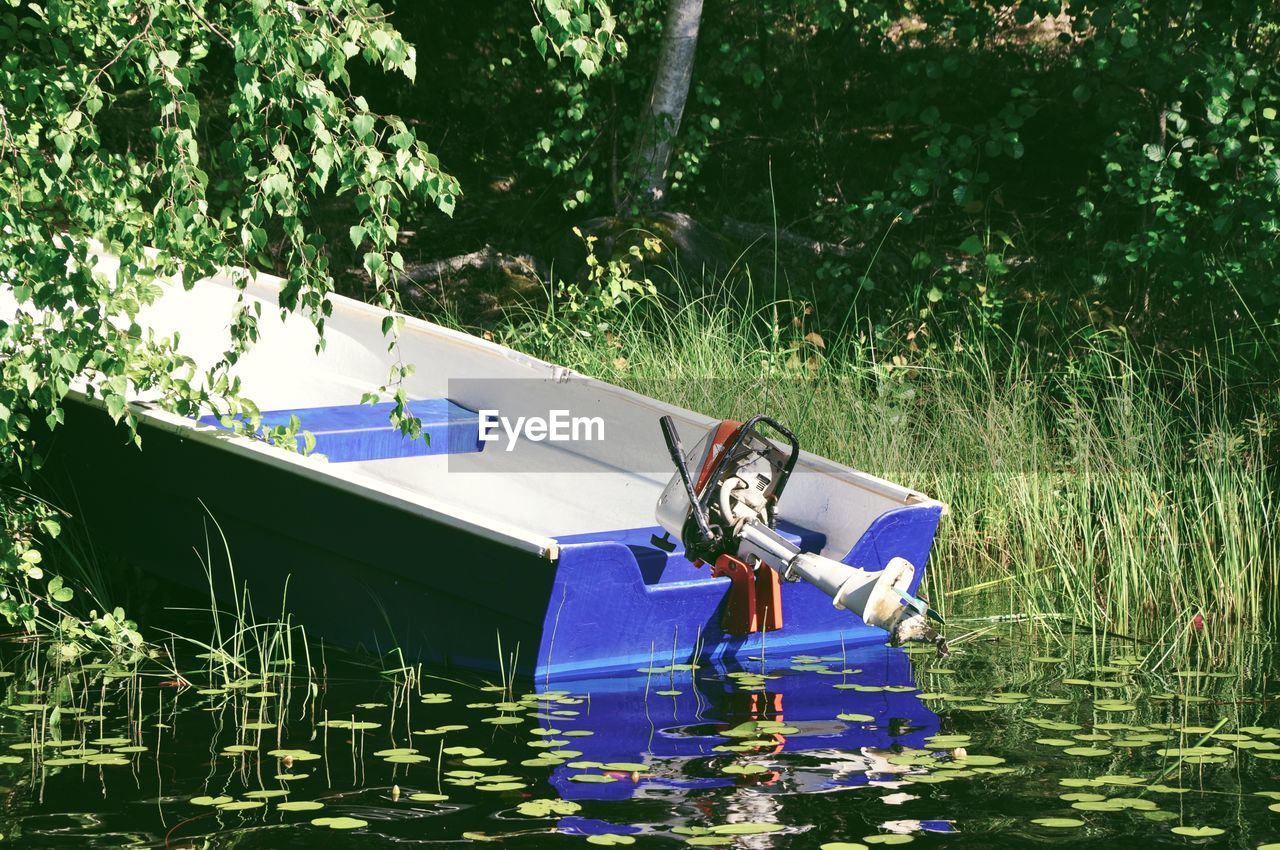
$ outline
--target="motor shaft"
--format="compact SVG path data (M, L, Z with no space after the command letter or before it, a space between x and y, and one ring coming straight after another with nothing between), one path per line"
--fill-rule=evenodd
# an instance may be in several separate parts
M903 558L893 558L882 571L867 571L812 553L804 553L773 529L757 521L743 523L739 538L738 557L744 560L753 557L777 572L787 581L802 580L816 587L832 599L835 607L850 610L861 617L865 623L890 631L916 599L907 593L915 574L915 567Z

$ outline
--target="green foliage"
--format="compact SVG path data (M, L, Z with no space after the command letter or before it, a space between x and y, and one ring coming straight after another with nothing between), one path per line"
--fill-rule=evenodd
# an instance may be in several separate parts
M629 63L604 61L609 57L624 58L630 55L629 43L619 34L623 29L634 34L664 5L654 0L636 0L615 16L600 2L604 23L598 28L596 37L587 42L593 52L585 61L579 53L574 56L575 61L564 67L548 54L541 25L532 31L533 43L540 56L547 60L548 87L553 96L549 111L551 124L538 129L527 146L525 154L528 161L554 177L566 180L564 207L569 210L593 204L600 186L608 185L598 174L605 130L601 123L603 114L602 91L616 99L616 88L621 85L637 91L644 79L634 69L645 64L645 56L633 57ZM606 131L615 137L627 131L626 119L614 112L611 117L616 123ZM585 0L575 0L573 6L582 7ZM592 24L582 23L584 30Z
M39 466L38 437L63 422L62 403L72 393L96 401L137 440L136 399L188 416L211 408L248 433L307 452L313 444L295 423L263 431L257 407L242 395L234 365L256 339L259 313L242 303L230 321L231 346L211 368L202 369L182 353L179 339L156 336L137 319L170 280L189 288L219 269L229 269L242 289L255 269L269 269L285 276L278 307L310 318L321 349L334 281L330 254L354 251L376 301L388 311L382 330L393 348L399 331L397 279L405 267L398 245L402 217L424 204L451 216L462 191L408 120L373 109L354 81L414 83L418 56L377 4L366 0L326 0L310 5L278 0L217 4L204 0L117 2L9 0L0 24L0 195L10 200L0 208L0 483L11 486ZM57 534L51 510L6 487L0 496L6 535L0 554L0 615L34 629L44 608L72 600L72 590L56 579L41 589L39 533ZM539 50L587 77L624 49L604 0L539 0ZM399 362L369 400L394 399L392 421L408 435L421 433L401 385L414 367ZM339 198L353 210L339 245L330 244L317 213ZM101 615L94 620L131 644L134 633L121 616Z
M333 282L325 237L313 224L314 208L334 196L350 195L357 214L349 235L383 307L397 307L396 275L404 266L395 244L404 203L422 198L449 215L461 191L410 125L396 115L376 114L350 83L356 65L413 82L417 56L373 2L330 0L310 6L276 0L223 4L192 2L90 3L82 0L21 4L12 0L0 19L0 192L9 201L0 208L0 254L6 317L0 321L0 474L13 481L38 465L35 436L62 423L62 401L73 392L96 400L136 438L137 418L129 403L138 397L188 416L206 406L245 416L256 430L257 410L241 396L233 365L256 338L257 313L242 307L230 320L233 344L213 368L202 371L180 351L178 339L158 337L139 324L137 315L159 296L161 279L176 277L187 287L221 267L284 269L286 277L279 308L308 316L322 338ZM6 543L0 557L1 614L32 629L43 605L70 601L71 589L59 583L37 590L40 557L33 529L53 523L45 509L5 492ZM398 370L383 389L395 399L402 429L417 428L405 414ZM119 634L129 635L119 616L111 618ZM383 328L394 345L396 322Z
M1117 0L1099 5L1028 0L1009 6L938 0L913 4L832 0L769 1L706 9L692 91L671 168L672 203L767 223L772 208L821 237L872 249L891 230L893 239L874 268L864 258L823 257L815 270L817 300L836 313L855 300L902 309L901 293L915 293L916 320L975 310L999 322L1012 304L1042 297L1038 280L1052 274L1058 308L1067 307L1082 289L1090 299L1089 319L1150 326L1186 324L1185 305L1213 298L1215 321L1274 331L1280 303L1273 284L1280 255L1280 155L1276 148L1280 88L1274 3ZM535 133L527 158L555 178L567 209L615 209L628 192L628 149L654 69L665 3L642 0L619 11L617 31L627 36L631 56L589 79L552 76L548 81L551 120ZM972 237L984 243L983 252L957 250Z
M7 575L4 586L0 588L0 613L11 625L20 622L29 623L35 620L39 598L47 596L58 602L69 601L71 590L63 586L59 578L54 577L45 582L42 553L39 548L40 538L53 539L61 533L61 528L52 510L45 504L23 493L6 493L2 495L4 510L0 519L0 561Z
M536 0L534 7L539 22L530 29L530 36L539 55L553 66L562 61L583 77L590 78L603 68L611 58L626 56L626 42L615 32L617 22L605 0Z
M656 301L658 294L657 286L646 276L641 276L634 267L661 254L662 242L649 234L642 234L639 244L633 244L624 256L601 260L596 251L598 237L584 234L576 227L574 232L586 250L586 274L583 282L558 278L550 284L548 305L545 311L516 311L508 316L503 334L508 343L526 346L549 346L554 350L559 348L562 336L572 337L571 345L587 340L597 341L610 339L612 325L629 315L640 312L637 308Z
M1079 213L1086 227L1102 232L1108 264L1104 272L1133 279L1138 298L1182 304L1213 298L1271 315L1280 304L1273 282L1280 263L1280 152L1277 148L1280 83L1275 61L1274 8L1267 4L1205 3L1178 0L1156 17L1135 2L1093 12L1089 22L1095 33L1083 43L1078 62L1086 73L1075 98L1096 104L1103 122L1114 129L1103 150L1100 173L1080 194Z

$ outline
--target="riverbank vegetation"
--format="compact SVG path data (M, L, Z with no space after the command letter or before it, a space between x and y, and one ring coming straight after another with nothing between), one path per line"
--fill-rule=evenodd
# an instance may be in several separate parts
M1141 349L1120 336L1064 340L1059 350L1031 352L997 329L970 326L913 353L884 356L866 323L854 317L844 333L823 335L806 329L804 305L793 301L753 304L708 297L628 307L600 328L601 315L592 313L585 329L576 312L511 313L499 337L525 350L613 382L717 416L744 418L763 409L793 426L806 449L924 491L950 505L930 566L930 592L947 615L1019 615L1154 641L1189 639L1228 643L1275 627L1280 548L1277 538L1276 401L1259 386L1236 383L1237 365L1230 350L1164 353Z

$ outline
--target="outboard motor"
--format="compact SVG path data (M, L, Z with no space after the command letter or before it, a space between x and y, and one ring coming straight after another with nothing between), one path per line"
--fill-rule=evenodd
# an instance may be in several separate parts
M758 415L743 423L731 420L722 421L686 456L672 418L664 416L659 420L676 473L660 495L655 517L664 530L684 543L687 558L698 565L712 564L714 574L734 578L726 629L738 633L779 628L782 620L776 581L805 581L824 591L836 607L852 611L866 623L888 631L896 644L906 639L935 641L941 654L947 653L945 640L930 624L930 618L942 620L925 602L909 593L916 568L904 558L893 558L882 571L863 570L817 554L805 553L776 531L776 507L799 457L799 442L792 432L770 417ZM767 426L788 444L785 449L761 433L760 426ZM669 538L654 538L654 543L670 551L675 547Z

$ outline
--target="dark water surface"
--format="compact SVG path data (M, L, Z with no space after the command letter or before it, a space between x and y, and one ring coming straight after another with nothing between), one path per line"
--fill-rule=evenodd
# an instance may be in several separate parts
M4 845L31 847L304 848L480 844L519 848L631 845L655 847L839 848L907 843L923 848L1188 846L1255 847L1280 840L1280 732L1273 687L1262 662L1178 662L1133 644L1051 643L1012 626L959 644L950 658L881 647L816 656L767 657L738 670L656 664L643 672L585 681L493 684L469 674L358 660L300 646L243 644L235 659L192 657L179 678L152 660L136 667L55 663L47 647L7 646L0 727Z

